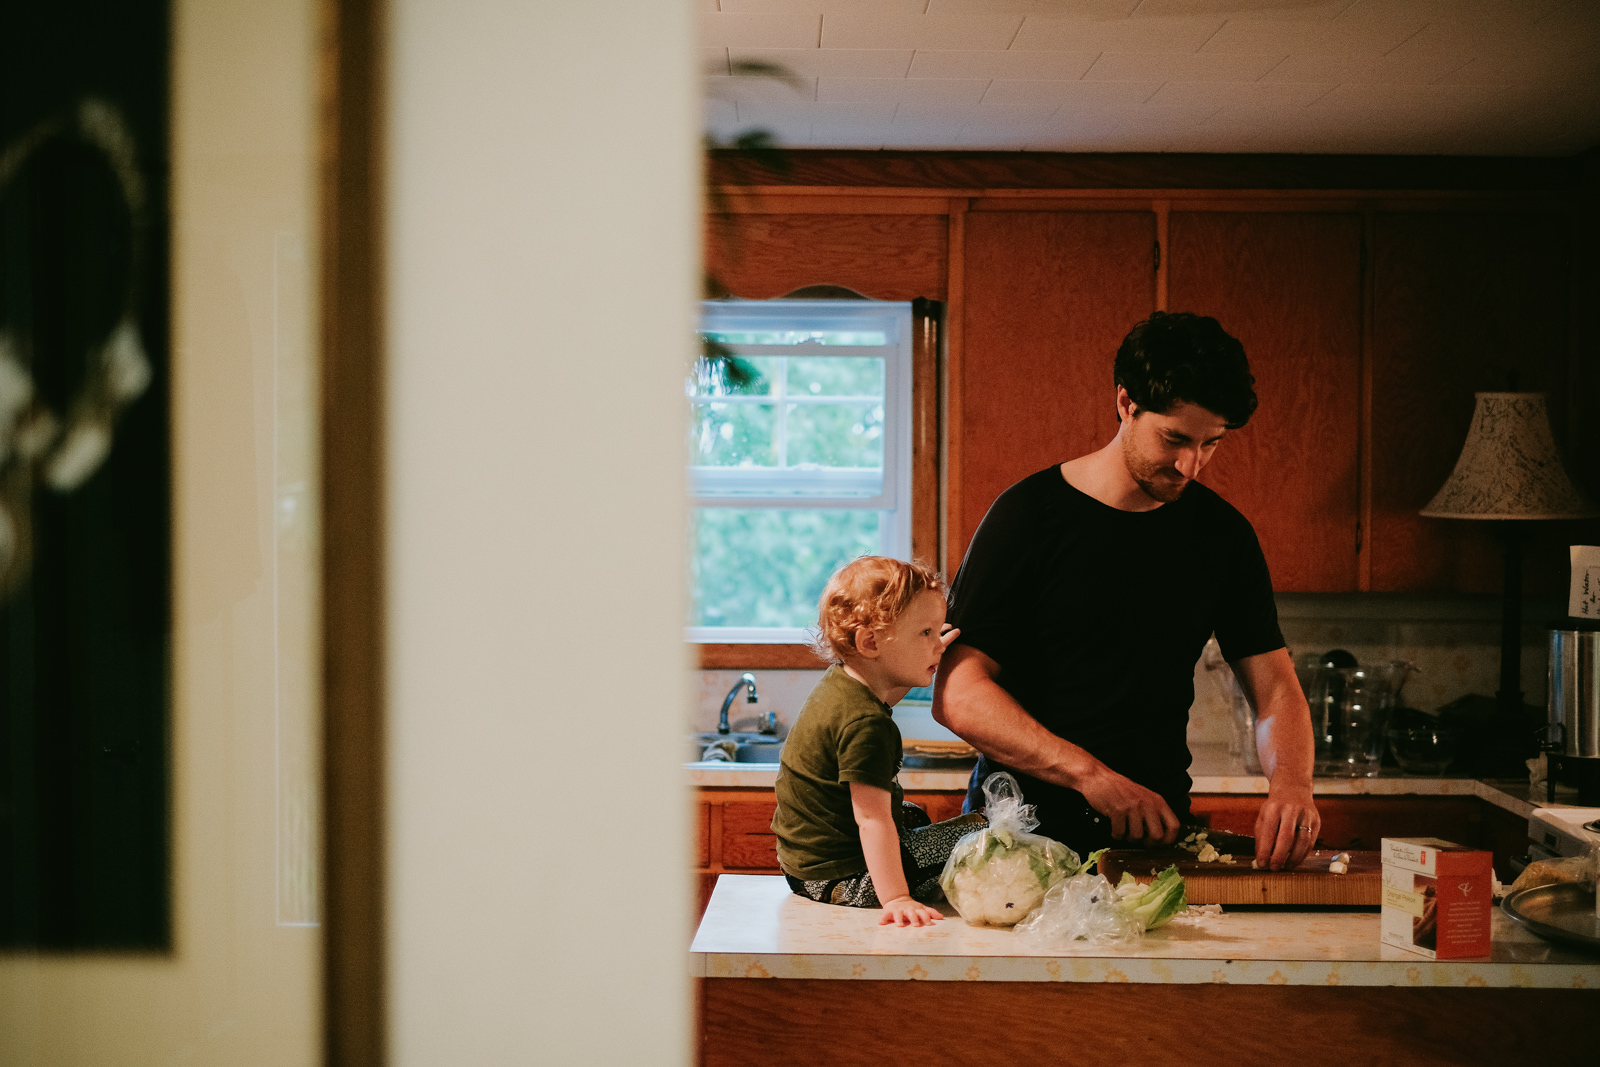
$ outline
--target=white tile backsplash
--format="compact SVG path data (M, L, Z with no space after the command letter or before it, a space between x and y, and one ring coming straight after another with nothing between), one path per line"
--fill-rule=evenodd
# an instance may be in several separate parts
M757 680L758 701L754 704L747 703L742 692L729 709L731 727L735 730L753 731L769 710L777 714L780 734L786 734L811 690L821 678L823 671L819 670L752 670ZM716 730L721 703L742 672L734 670L699 671L697 687L693 703L694 719L690 728L695 731Z

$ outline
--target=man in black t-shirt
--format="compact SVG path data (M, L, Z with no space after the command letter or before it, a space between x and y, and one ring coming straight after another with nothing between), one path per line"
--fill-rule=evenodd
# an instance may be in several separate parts
M984 753L971 786L981 799L981 779L997 769L1017 774L1025 800L1037 805L1042 832L1082 852L1112 844L1171 844L1189 810L1186 728L1196 661L1213 633L1258 716L1257 743L1271 787L1256 822L1257 863L1276 870L1293 867L1311 850L1321 825L1311 792L1312 740L1310 717L1277 622L1268 569L1250 523L1210 489L1193 481L1228 430L1243 426L1255 409L1254 381L1241 345L1209 317L1158 313L1129 332L1114 361L1119 433L1102 449L1024 478L1000 495L977 530L953 585L949 621L962 632L939 668L933 715Z

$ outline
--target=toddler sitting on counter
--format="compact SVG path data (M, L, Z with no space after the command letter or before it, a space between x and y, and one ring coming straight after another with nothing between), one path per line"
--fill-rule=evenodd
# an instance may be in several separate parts
M957 840L987 823L979 813L931 824L922 809L905 801L897 777L903 745L891 709L910 689L929 685L945 648L960 634L945 623L946 587L938 575L924 565L864 555L834 573L821 595L815 651L831 664L803 706L783 748L775 788L777 805L772 823L779 862L792 891L809 899L838 905L884 909L880 924L923 926L943 918L928 902L940 899L939 875Z

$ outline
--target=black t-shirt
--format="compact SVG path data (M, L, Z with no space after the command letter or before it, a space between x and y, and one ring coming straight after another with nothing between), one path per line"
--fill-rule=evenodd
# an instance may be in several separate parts
M1253 529L1241 514L1204 485L1191 483L1179 499L1142 513L1115 509L1077 490L1053 466L1016 483L997 498L976 533L953 584L949 620L962 631L958 642L981 650L1000 665L999 684L1048 730L1083 748L1114 770L1159 793L1182 819L1189 813L1190 757L1185 737L1195 664L1213 632L1226 659L1232 661L1284 647L1267 567ZM1018 775L1024 801L1037 805L1042 832L1080 850L1108 845L1109 830L1077 792ZM980 779L1003 767L985 757L974 772L972 800L981 804Z

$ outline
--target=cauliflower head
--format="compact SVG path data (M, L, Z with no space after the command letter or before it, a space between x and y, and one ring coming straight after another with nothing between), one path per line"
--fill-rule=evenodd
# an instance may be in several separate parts
M1021 921L1038 906L1051 886L1080 870L1083 865L1074 851L1051 839L1026 832L1018 833L992 827L968 835L957 844L939 880L948 900L970 925L1012 926Z

